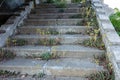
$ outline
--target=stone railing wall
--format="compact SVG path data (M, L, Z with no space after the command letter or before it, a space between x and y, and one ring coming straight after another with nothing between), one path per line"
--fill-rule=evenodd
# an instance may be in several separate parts
M100 0L92 0L92 4L94 5L92 5L96 12L97 19L99 24L100 29L103 40L104 44L105 43L107 53L106 51L106 53L109 58L109 59L111 62L112 63L115 74L115 80L120 80L120 38L118 34L116 32L112 24L109 19L109 17L106 11L108 11L105 9L107 9L104 3Z
M4 46L6 42L9 37L9 36L13 35L13 34L15 31L18 25L19 27L23 22L23 20L27 17L27 13L28 15L33 7L33 2L32 1L28 3L30 4L25 6L24 5L24 10L23 10L19 12L15 12L13 16L10 17L4 25L1 25L0 30L4 30L5 32L6 33L1 33L0 36L0 47L3 47Z

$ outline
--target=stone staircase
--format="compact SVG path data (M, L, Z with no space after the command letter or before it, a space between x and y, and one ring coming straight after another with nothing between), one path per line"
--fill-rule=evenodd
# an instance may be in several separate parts
M84 41L90 39L91 35L90 37L86 32L87 30L87 26L83 25L77 25L79 21L80 23L84 22L83 17L79 18L71 18L72 15L76 15L82 13L83 8L81 4L75 4L71 3L73 4L67 4L67 8L56 8L56 6L52 4L43 4L37 5L35 9L33 9L26 20L24 20L24 24L18 27L18 29L16 30L14 35L9 38L16 40L19 39L27 41L28 42L24 45L20 46L14 45L7 45L3 48L6 50L9 50L13 52L17 55L15 59L7 61L0 63L0 69L5 70L20 72L23 74L29 73L27 74L32 75L40 73L42 73L41 72L46 74L46 78L45 76L43 80L88 80L84 77L93 73L104 70L103 66L99 66L94 60L94 55L99 55L97 56L104 54L105 52L104 50L100 50L96 48L91 47L87 47L83 45L79 45ZM53 53L60 57L59 58L53 59L47 60L49 61L39 59L29 58L25 58L34 55L41 55L47 52L51 52L48 54L52 54ZM40 40L45 41L45 39L49 40L51 39L59 41L59 44L55 45L56 44L50 45L46 45L38 44L39 39ZM89 26L92 27L94 26Z

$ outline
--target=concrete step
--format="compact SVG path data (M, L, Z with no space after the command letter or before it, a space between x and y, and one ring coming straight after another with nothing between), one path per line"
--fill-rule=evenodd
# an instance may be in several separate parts
M58 32L60 34L71 34L69 33L74 34L86 34L86 32L88 28L87 26L21 26L23 27L19 27L17 31L17 34L44 34L42 33L46 34L44 33L49 32L49 35L51 31L56 32ZM91 26L90 26L91 28L93 27Z
M97 48L86 47L79 45L64 45L50 46L40 46L30 45L26 45L24 46L20 46L6 47L4 49L12 51L18 56L26 57L26 55L34 55L32 54L36 55L40 54L39 55L44 53L47 52L55 53L56 54L60 57L64 57L79 58L93 58L93 55L100 55L106 52L103 50L95 49Z
M24 74L27 73L31 75L39 73L45 73L46 75L59 76L74 77L83 77L87 75L90 75L92 73L96 73L98 71L104 70L102 66L100 66L95 63L94 63L92 59L86 59L80 60L82 59L65 58L51 60L47 61L31 59L17 58L12 60L11 60L1 63L0 64L0 69L4 70L15 71L20 72Z
M39 9L34 9L30 12L33 14L39 14L43 13L41 14L48 13L77 13L84 12L86 10L83 8L47 8L49 9L45 8L41 9L43 8Z
M37 77L33 78L32 76L28 76L23 78L19 77L15 78L11 77L13 78L10 77L6 78L0 78L0 80L89 80L87 78L81 77L71 77L57 76L47 76L45 75L44 77L40 78L35 78Z
M38 8L54 8L58 7L54 4L44 3L46 4L39 4L35 7ZM66 8L71 8L71 7L75 8L82 7L84 5L82 4L70 3L72 4L66 4Z
M86 35L80 35L76 34L72 35L63 35L59 34L61 35L17 35L11 38L16 39L23 39L29 43L26 44L33 45L31 44L35 45L36 44L41 45L37 43L41 40L47 42L44 40L51 40L51 39L55 40L55 44L56 42L60 43L57 45L62 44L78 44L83 43L84 40L86 40L90 39L90 36Z
M41 26L39 25L44 26L52 26L55 25L53 26L57 25L55 26L59 25L63 25L61 26L65 25L70 26L76 25L83 22L83 19L27 19L26 21L25 19L24 25L28 25Z
M83 16L83 14L77 13L54 13L56 14L50 13L46 13L48 14L31 14L27 17L29 18L36 19L62 19L75 18L82 18Z

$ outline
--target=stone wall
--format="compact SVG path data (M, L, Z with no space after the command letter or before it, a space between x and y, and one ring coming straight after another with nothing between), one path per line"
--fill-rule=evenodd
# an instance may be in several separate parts
M33 7L33 2L32 1L28 3L30 4L25 6L25 10L22 11L18 13L19 12L15 12L20 16L14 16L14 15L10 17L7 21L7 22L12 21L13 21L13 22L9 24L5 23L4 25L1 25L0 30L4 30L5 32L6 33L1 33L0 36L0 47L3 47L4 46L6 42L9 37L9 36L13 35L13 34L15 31L18 25L19 27L23 22L24 19L28 17L27 16L30 12Z
M118 35L109 19L109 16L107 12L106 11L107 8L106 7L104 3L100 0L92 0L93 8L94 8L96 12L97 18L99 25L101 33L103 40L104 44L105 43L107 53L106 51L106 53L109 58L109 59L111 62L112 63L115 74L115 80L120 80L120 39L119 35Z

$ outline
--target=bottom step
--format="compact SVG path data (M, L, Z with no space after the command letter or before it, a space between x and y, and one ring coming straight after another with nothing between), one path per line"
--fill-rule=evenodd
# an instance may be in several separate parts
M29 77L21 78L22 77L16 78L0 78L0 80L88 80L88 79L80 77L59 77L51 76L47 76L40 78L32 78L32 76L27 76Z
M104 70L102 66L100 66L95 63L94 63L92 59L81 59L83 60L79 59L67 58L55 59L47 61L43 60L29 59L19 58L15 58L15 59L0 63L0 69L3 70L13 71L20 72L23 74L26 74L27 73L31 75L41 73L43 73L47 75L57 76L76 77L82 77L92 74L90 73L94 73L98 71L102 71Z

